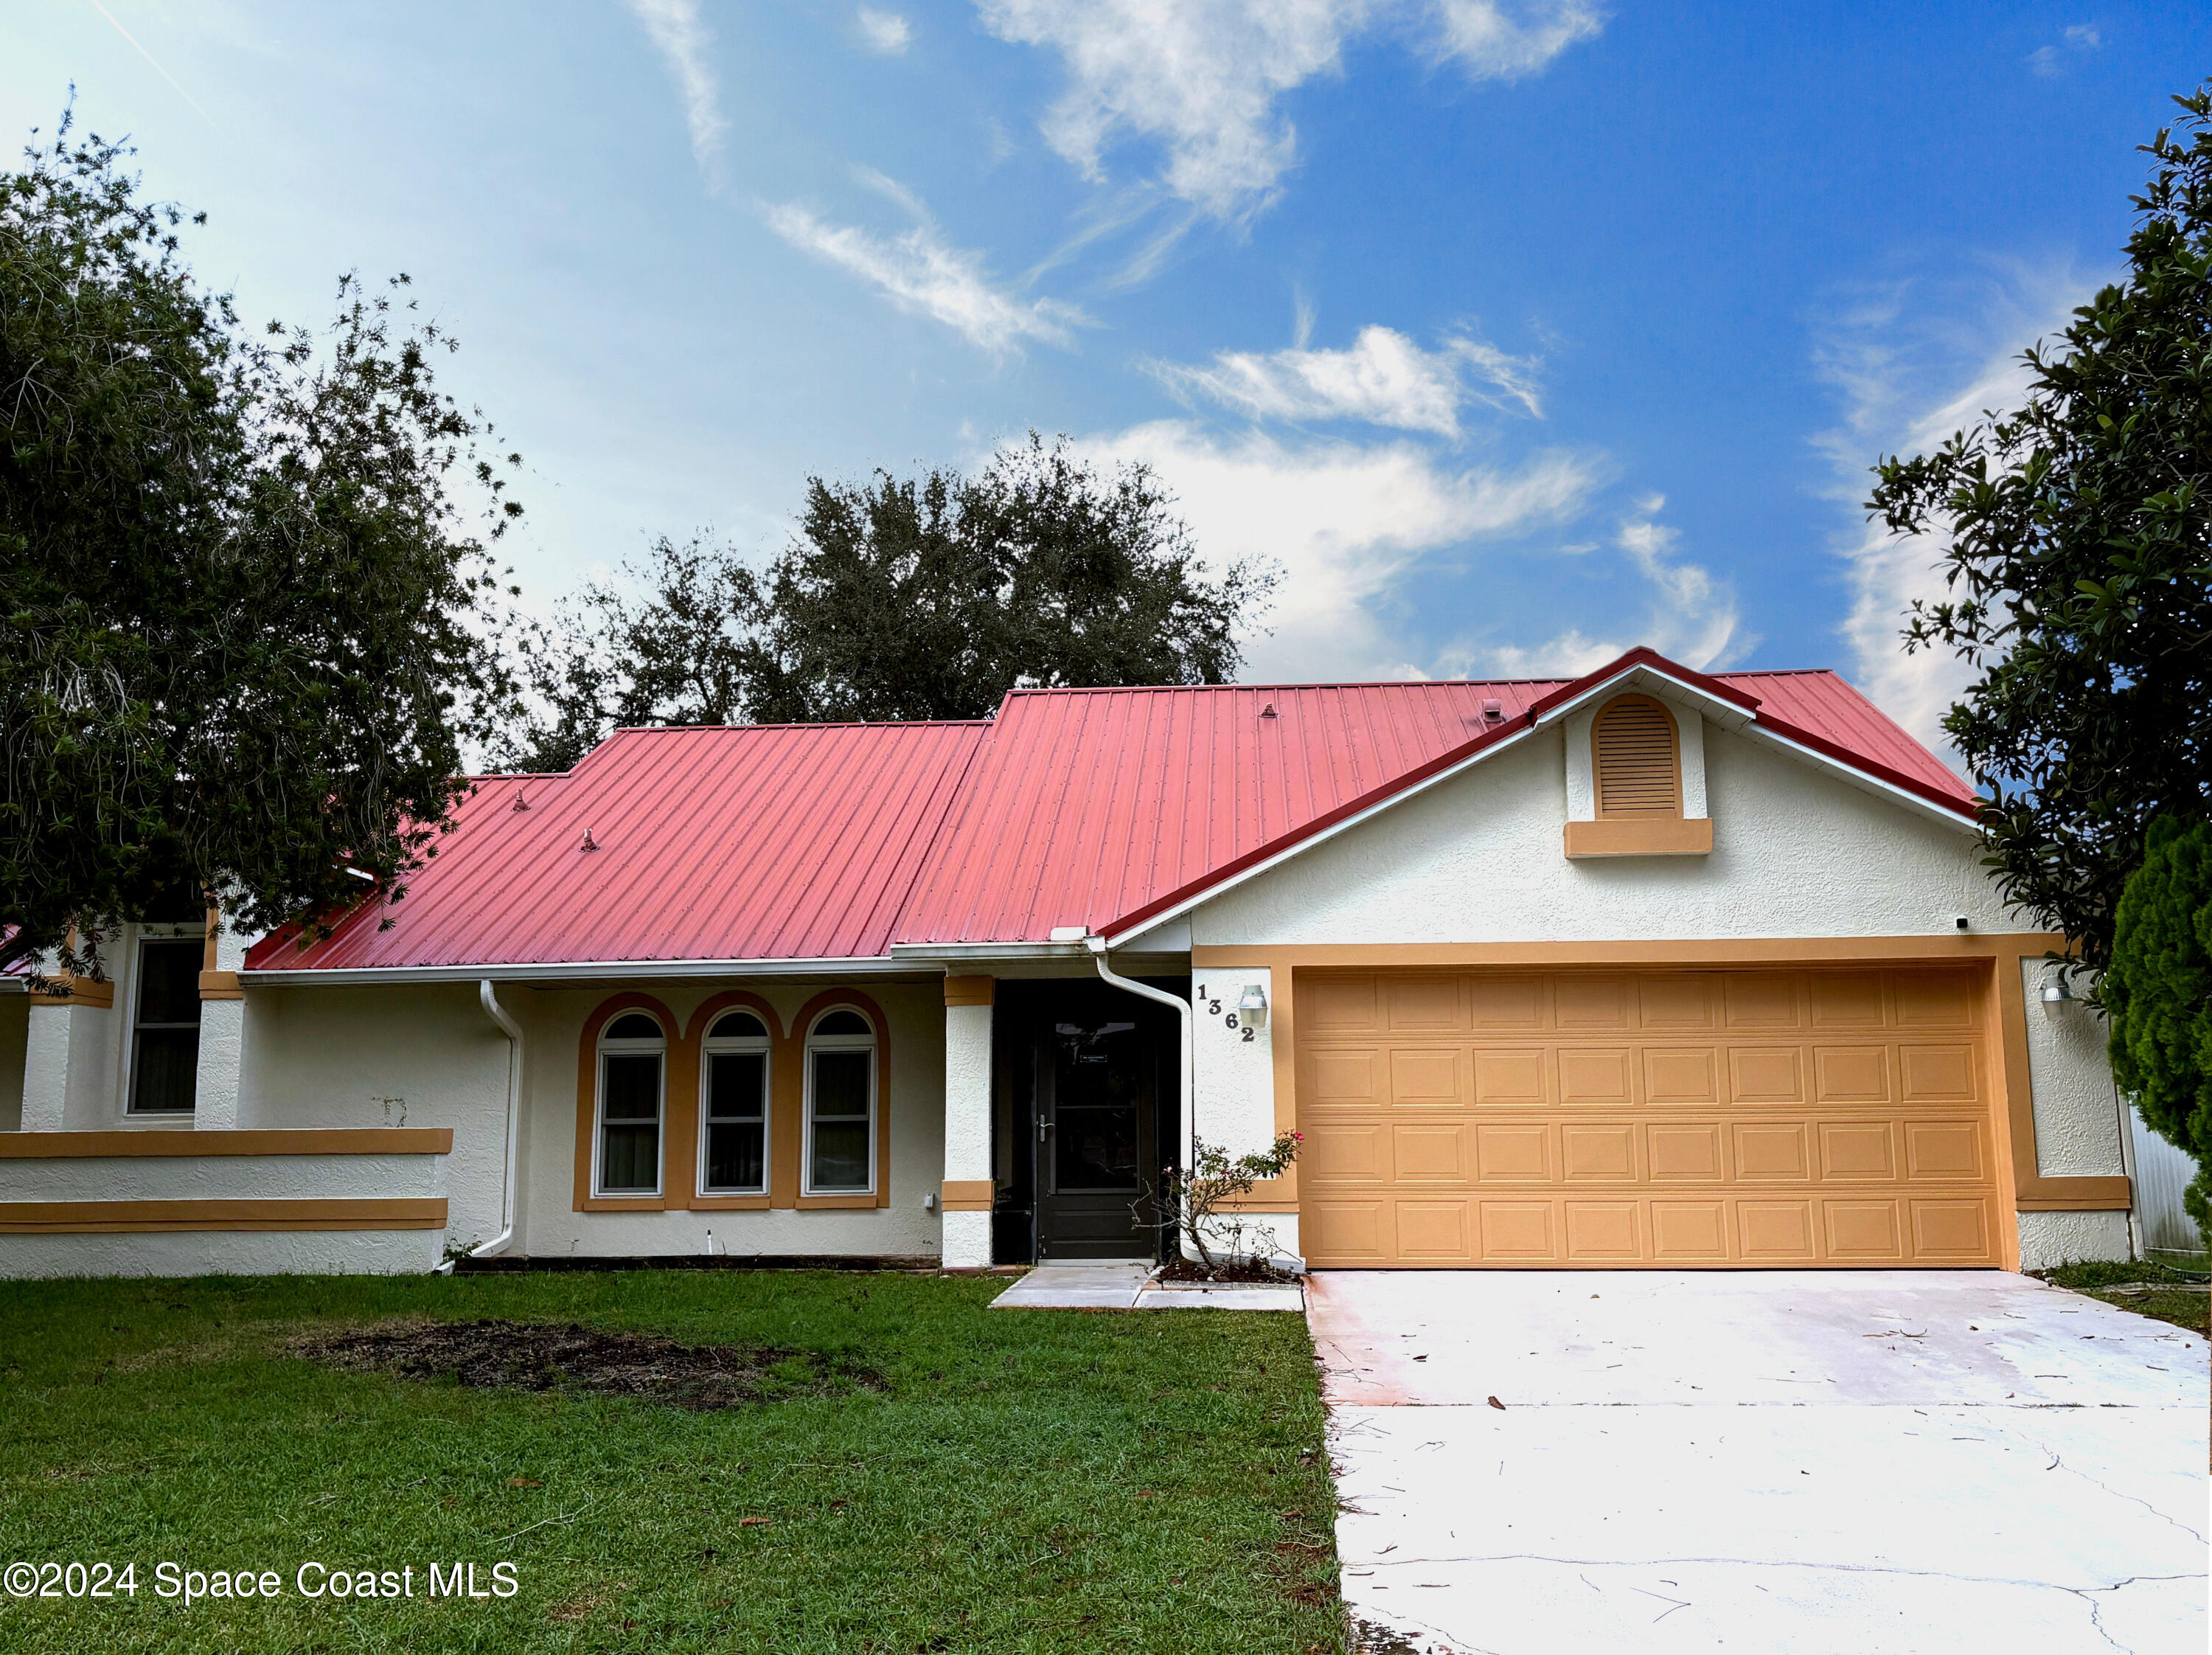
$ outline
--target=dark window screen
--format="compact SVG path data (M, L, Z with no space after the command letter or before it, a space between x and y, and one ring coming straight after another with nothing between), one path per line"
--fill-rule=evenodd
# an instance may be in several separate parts
M765 1189L763 1098L767 1058L763 1053L715 1053L709 1056L706 1189L716 1192L755 1193Z
M200 1007L198 980L205 948L202 939L145 940L140 949L135 1008L131 1110L137 1113L185 1113L194 1109Z

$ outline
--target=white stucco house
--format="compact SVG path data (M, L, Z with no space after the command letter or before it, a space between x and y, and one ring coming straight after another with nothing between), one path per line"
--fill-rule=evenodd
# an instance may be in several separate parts
M126 927L106 980L0 995L0 1275L427 1270L460 1249L507 1262L683 1256L896 1259L969 1268L1041 1258L1152 1256L1144 1196L1196 1134L1240 1152L1300 1130L1299 1164L1252 1203L1313 1267L1704 1268L2002 1265L2130 1256L2130 1153L2094 1012L2042 995L2057 938L2021 930L1980 867L1970 789L1840 679L1827 672L1698 674L1641 649L1575 681L1016 691L979 722L622 731L567 774L483 777L403 902L365 906L319 941L242 938L184 915Z

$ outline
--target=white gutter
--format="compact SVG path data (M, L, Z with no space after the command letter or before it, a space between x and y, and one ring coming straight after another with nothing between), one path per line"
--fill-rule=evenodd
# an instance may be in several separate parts
M580 962L492 963L404 967L287 969L282 967L241 970L242 980L272 986L352 986L463 983L485 980L486 973L495 973L501 981L525 983L762 976L915 976L915 964L885 957L841 957L816 958L594 961Z
M1178 1110L1183 1146L1177 1159L1186 1171L1191 1168L1194 1154L1194 1123L1193 1109L1193 1013L1189 1002L1171 994L1119 975L1109 966L1106 940L1094 935L1086 940L1098 975L1108 983L1137 995L1175 1008L1180 1019Z
M495 1256L512 1243L516 1217L516 1183L524 1032L498 1001L493 981L484 977L479 981L480 1005L507 1036L510 1043L502 1193L502 1229L495 1238L471 1250L471 1258ZM454 1262L449 1259L438 1266L438 1273L451 1275Z

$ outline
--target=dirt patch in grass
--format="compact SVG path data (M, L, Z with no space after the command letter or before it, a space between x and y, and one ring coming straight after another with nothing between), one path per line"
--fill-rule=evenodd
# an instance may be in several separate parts
M337 1367L422 1379L450 1378L463 1385L544 1391L564 1388L634 1398L702 1411L774 1400L884 1388L872 1371L817 1353L776 1347L693 1346L663 1338L561 1324L481 1320L465 1323L418 1323L301 1337L288 1343L290 1354Z

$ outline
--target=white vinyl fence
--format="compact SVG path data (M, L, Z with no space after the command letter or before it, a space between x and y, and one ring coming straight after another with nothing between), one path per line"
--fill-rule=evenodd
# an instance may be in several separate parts
M2183 1190L2197 1172L2193 1159L2147 1127L2137 1111L2129 1110L2132 1129L2136 1209L2145 1249L2154 1255L2174 1252L2197 1254L2205 1250L2205 1239L2183 1207Z

